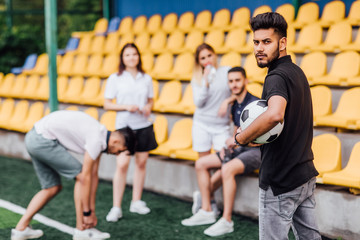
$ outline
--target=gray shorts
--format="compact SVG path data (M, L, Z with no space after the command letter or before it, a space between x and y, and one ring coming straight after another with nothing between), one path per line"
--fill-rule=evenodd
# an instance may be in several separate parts
M243 174L247 174L252 172L257 169L259 169L261 162L261 155L260 148L258 147L243 147L239 146L239 147L232 149L226 149L224 158L220 158L220 152L216 153L223 165L230 161L234 159L238 159L238 160L242 161L245 167L244 172Z
M65 149L57 140L53 140L47 139L36 133L35 129L33 129L27 133L25 137L25 144L28 152L31 157L34 168L40 182L42 189L46 189L54 186L61 185L61 180L60 175L70 179L74 179L82 170L82 164Z

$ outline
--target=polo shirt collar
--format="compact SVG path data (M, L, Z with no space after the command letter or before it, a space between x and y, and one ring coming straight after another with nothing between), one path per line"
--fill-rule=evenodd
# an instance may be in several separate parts
M292 62L291 57L290 55L286 55L286 56L279 58L275 60L270 64L268 72L272 71L274 69L279 65L286 62Z
M106 142L106 149L101 152L107 153L108 150L109 140L111 132L109 131L107 131Z
M143 75L144 74L138 71L137 76L136 74L135 80L136 80L142 77ZM124 73L125 73L132 77L133 76L129 73L131 72L129 72L125 70L124 69Z

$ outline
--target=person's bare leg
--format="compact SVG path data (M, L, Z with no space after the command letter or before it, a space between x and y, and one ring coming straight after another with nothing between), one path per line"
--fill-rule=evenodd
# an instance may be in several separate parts
M33 197L28 206L25 213L21 218L16 226L15 230L23 231L29 224L35 214L40 210L56 195L61 191L62 187L61 185L56 185L58 186L54 186L47 189L43 189L40 191Z
M127 155L125 152L121 152L116 158L116 169L115 174L113 180L113 206L121 208L121 205L126 185L126 177L129 164L131 156Z
M141 200L144 184L146 173L146 165L149 154L148 152L137 152L135 155L135 167L133 184L132 201L134 201Z

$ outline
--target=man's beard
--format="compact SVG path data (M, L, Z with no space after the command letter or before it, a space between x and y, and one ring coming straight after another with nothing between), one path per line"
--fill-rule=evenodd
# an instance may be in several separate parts
M244 92L245 88L245 84L240 90L240 91L235 94L237 96L239 96Z
M273 57L269 59L267 63L263 63L259 62L257 58L256 57L257 65L261 68L269 67L273 61L277 60L278 59L280 54L279 50L279 46L278 45L277 49L272 56Z

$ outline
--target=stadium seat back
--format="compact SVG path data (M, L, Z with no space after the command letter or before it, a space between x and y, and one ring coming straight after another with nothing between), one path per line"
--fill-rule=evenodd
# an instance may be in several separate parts
M90 56L84 75L88 76L92 76L97 75L100 71L102 67L103 60L103 56L100 54L94 54Z
M156 116L155 120L153 124L156 141L158 144L162 144L163 143L167 140L168 136L168 121L166 117L162 115L156 115Z
M185 47L184 45L185 50L189 50L193 52L195 52L196 48L202 43L203 43L204 38L203 33L197 30L193 30L195 31L190 32L187 36L185 40Z
M245 29L249 28L250 12L250 10L246 7L242 7L234 11L231 22L231 26L234 28L235 27L245 28Z
M358 174L358 172L360 168L360 142L357 142L354 146L351 152L351 154L348 163L345 168L346 170L354 174Z
M296 19L294 22L295 26L298 27L302 28L304 25L317 22L319 17L319 6L317 5L318 4L313 2L309 2L300 6L298 12Z
M100 90L101 80L97 77L90 77L92 78L88 78L85 82L83 90L80 97L81 99L81 100L94 98L99 94Z
M161 15L157 14L155 14L150 17L147 24L147 28L146 29L148 33L153 34L154 34L159 31L161 27L162 19Z
M349 24L355 25L360 23L360 1L353 1L352 5L351 5L349 13L347 18L346 20L351 23Z
M72 67L74 63L74 58L75 58L74 54L69 52L64 55L62 61L61 60L61 64L58 65L58 74L63 75L69 75L71 72Z
M38 74L42 75L47 73L48 69L49 59L48 60L48 55L45 53L42 54L38 56L38 57L34 68L29 70L23 71L25 73L34 74Z
M78 103L80 102L80 98L84 85L84 78L80 76L76 76L71 78L68 84L68 86L65 93L64 92L64 97L61 99L60 100L64 102Z
M101 71L101 77L108 77L112 74L116 72L118 72L119 63L120 63L119 55L115 54L110 54L106 56L103 62L102 68Z
M151 37L149 48L149 51L156 54L161 52L164 50L167 40L167 36L165 32L160 31L156 33Z
M180 120L179 120L174 124L169 137L167 143L170 147L170 149L174 150L175 149L184 149L188 148L192 146L192 119L188 118L184 118Z
M223 29L229 25L230 23L230 19L231 15L229 10L227 9L220 9L214 14L214 18L211 27L212 29L217 28Z
M312 98L313 113L314 119L319 116L324 116L332 113L332 95L331 91L328 87L324 86L315 86L310 88L311 92Z
M4 126L6 129L15 130L19 125L22 126L28 114L29 106L29 102L26 100L22 100L18 102L17 102L12 115L8 122L4 124Z
M152 68L153 70L154 62L154 55L152 53L148 52L141 55L142 65L142 66L145 72L147 73L151 72Z
M184 74L191 73L193 69L194 65L194 57L192 53L188 52L181 53L183 54L178 55L175 61L174 67L173 69L173 73L178 74Z
M39 86L40 80L40 76L38 75L30 75L27 80L27 82L24 89L23 93L23 97L25 98L36 99L37 97L36 93Z
M360 87L356 87L345 91L342 94L335 112L334 111L334 115L340 116L344 118L355 119L360 119Z
M39 85L36 91L36 99L41 100L48 100L49 96L49 78L47 74L40 79L40 81Z
M113 32L107 35L106 40L104 46L104 54L109 54L114 53L114 49L116 51L117 47L118 49L119 39L119 35L117 33Z
M259 7L254 10L252 17L254 17L260 14L267 12L272 12L272 10L270 6L267 5L263 5Z
M332 172L341 170L341 142L338 137L333 134L323 134L314 137L313 139L312 148L314 156L314 164L319 173L320 178L324 173L328 172Z
M101 34L105 34L107 30L108 26L108 20L105 18L101 18L97 20L94 27L93 31L95 35Z
M146 16L142 15L143 16L138 16L135 20L133 24L133 32L136 34L142 34L140 33L145 32L147 24L147 20Z
M259 76L263 76L262 81L265 79L266 74L267 70L264 68L259 68L257 64L256 60L253 54L248 54L245 59L244 66L243 66L246 70L248 79L251 81L252 80L256 80L255 78Z
M71 71L71 75L84 75L86 71L86 67L88 63L88 55L86 54L79 54L75 56L74 63Z
M223 55L220 60L220 66L231 66L229 67L240 66L241 64L241 55L238 53L234 52L230 52Z
M9 73L7 74L6 74L2 82L0 89L0 96L8 96L15 82L15 75L13 73Z
M150 35L146 32L140 33L142 34L137 35L134 42L138 48L140 52L144 52L144 51L148 50L148 48L150 41Z
M177 14L173 13L169 13L164 17L161 28L163 32L170 33L172 32L176 29L177 25L178 18Z
M290 24L294 21L295 17L295 9L293 5L289 3L285 3L287 4L280 5L276 10L276 12L282 15L285 19L288 24Z
M191 12L186 12L182 14L181 15L179 19L178 25L178 29L186 33L191 31L194 25L194 21L195 17L193 13Z
M316 24L310 24L302 28L300 31L298 39L295 44L303 47L309 47L316 46L320 44L322 40L322 30L321 26L315 23Z
M105 111L100 118L100 123L104 125L109 131L113 131L115 130L116 112L114 111Z
M331 25L330 27L324 42L324 45L339 47L343 45L346 45L350 43L352 38L352 28L350 24L346 22L341 22Z
M8 98L4 100L3 100L1 105L0 112L0 128L2 124L8 121L11 117L13 113L15 105L15 103L14 99Z
M17 130L23 132L27 132L32 129L32 128L36 122L40 120L44 115L44 104L41 102L34 102L30 107L28 113L28 114L23 124L22 125L14 126L16 131Z
M92 53L97 53L99 54L104 52L105 38L105 36L95 36L92 41L91 46L89 53L91 54Z
M161 112L165 111L165 106L170 106L176 104L180 101L182 89L180 81L173 80L165 83L162 88L159 97L155 103L153 109L156 111L161 111Z
M117 48L116 53L120 53L122 49L125 44L134 42L134 35L132 33L129 33L125 34L120 37L120 41L118 45L118 50Z
M159 82L156 80L152 80L153 92L153 98L154 102L158 99L159 93Z
M346 52L342 52L335 56L329 75L335 76L338 77L346 78L358 76L360 71L360 54L354 51L348 51Z
M212 15L210 11L208 10L204 10L200 12L199 12L196 17L194 25L195 28L201 31L203 31L207 30L210 26L212 18Z
M90 107L86 109L85 108L84 112L92 117L97 120L98 120L99 115L98 111L96 107Z
M17 98L22 98L22 94L26 84L26 78L27 78L25 74L19 74L21 75L17 75L14 82L13 87L10 89L9 96Z
M327 57L325 53L317 51L318 52L312 52L305 55L304 55L300 64L301 69L303 70L309 81L315 77L320 77L325 75L327 70Z
M231 31L227 34L225 41L225 47L226 47L231 50L237 51L243 47L246 43L246 33L244 29L239 28Z
M336 23L342 21L345 17L345 3L342 1L336 0L334 1L329 2L324 6L323 11L321 17L319 20L320 24L323 26L327 27L334 23Z
M152 74L166 73L170 72L173 66L173 55L169 53L165 53L160 55L159 55L156 60L155 63Z
M92 36L90 35L86 35L84 36L80 39L80 41L78 47L75 51L77 53L83 53L88 54L88 53L91 48L92 40Z
M212 30L206 35L205 42L214 48L215 52L217 52L217 49L224 45L224 32L221 30Z
M61 99L62 99L67 89L68 85L68 77L66 76L59 76L57 80L57 90L58 98Z
M128 33L132 32L133 20L131 17L126 17L121 19L119 27L118 32L120 35L128 34Z
M246 89L247 87L247 91L253 95L259 98L261 98L262 93L263 89L263 86L261 84L257 83L248 83Z
M185 36L183 32L176 30L175 29L170 35L167 41L166 48L166 50L172 52L177 50L183 47L185 40Z

